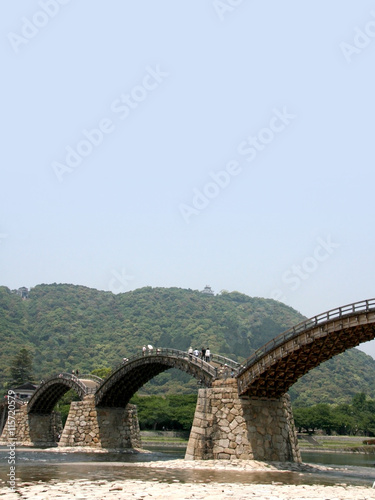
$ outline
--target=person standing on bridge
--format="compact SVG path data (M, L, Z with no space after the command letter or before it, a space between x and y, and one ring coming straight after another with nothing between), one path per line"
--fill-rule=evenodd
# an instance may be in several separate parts
M145 344L142 348L142 353L144 357L146 353L146 349L147 351Z
M206 362L210 362L210 358L211 354L210 355L210 350L208 347L205 351L205 360Z
M206 354L206 350L207 349L203 348L201 350L201 359L204 360L205 360Z
M188 350L189 357L191 358L193 354L193 349L191 345Z

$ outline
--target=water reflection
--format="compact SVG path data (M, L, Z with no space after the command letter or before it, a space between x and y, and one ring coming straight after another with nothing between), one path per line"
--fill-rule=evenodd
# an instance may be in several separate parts
M316 484L318 478L310 477L306 478L297 473L272 471L268 472L257 472L251 473L228 471L202 470L186 470L156 469L133 466L117 462L102 464L98 468L98 463L81 463L75 464L32 464L17 467L17 477L20 482L36 482L41 481L45 482L83 479L92 480L122 480L129 479L145 481L154 481L171 483L176 482L186 483L197 482L207 483L209 482L250 484L255 483L262 484L276 482L287 484ZM333 484L336 482L328 479L319 484Z

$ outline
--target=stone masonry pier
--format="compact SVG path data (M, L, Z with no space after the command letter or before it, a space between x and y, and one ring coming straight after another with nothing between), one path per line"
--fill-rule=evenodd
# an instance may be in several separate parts
M46 447L58 446L114 449L133 448L141 448L141 442L137 411L134 405L129 404L124 408L99 408L95 407L94 395L88 395L82 401L72 402L68 417L64 429L62 428L61 415L56 412L47 414L27 413L27 404L15 412L14 423L7 422L1 435L0 444L6 445L11 442L23 446Z
M17 445L41 447L48 447L55 446L59 436L62 431L61 413L53 412L46 414L27 414L27 405L25 405L15 411L14 420L10 420L9 416L0 438L0 444L7 444L12 442Z
M301 462L289 396L285 395L275 400L240 398L236 379L214 381L211 388L199 389L197 405L185 458L190 460L199 459L252 459L266 461L284 461Z
M141 448L141 443L140 432L136 407L137 406L129 404L124 408L111 408L95 407L95 395L87 395L82 401L72 402L69 413L59 444L62 447L83 447L113 449L134 448Z

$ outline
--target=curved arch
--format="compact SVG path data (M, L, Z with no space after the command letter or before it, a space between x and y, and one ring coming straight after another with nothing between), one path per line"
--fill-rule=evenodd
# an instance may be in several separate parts
M185 352L169 349L163 349L156 353L134 358L128 361L114 371L100 386L96 392L95 400L96 406L103 407L125 407L133 395L144 385L157 375L171 368L177 368L189 374L199 380L207 387L211 386L212 380L216 378L216 368L210 364Z
M301 377L313 368L348 349L375 338L375 299L368 300L347 305L316 316L288 330L266 344L249 358L239 371L237 376L240 395L246 395L256 398L278 398L287 392L290 387Z
M99 384L100 379L95 380L95 378L85 375L79 378L74 375L66 373L61 373L47 379L40 384L33 394L28 403L27 408L28 413L46 414L51 413L55 405L68 390L73 389L81 400L85 397L84 396L95 391Z

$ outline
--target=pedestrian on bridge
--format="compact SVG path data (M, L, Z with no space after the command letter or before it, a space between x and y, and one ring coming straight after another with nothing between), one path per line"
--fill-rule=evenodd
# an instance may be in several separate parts
M204 360L205 360L206 354L206 350L207 349L203 348L201 350L201 359Z
M199 357L199 353L198 349L195 349L193 352L195 357Z
M188 350L189 357L192 357L193 353L193 349L191 345Z
M210 362L210 357L211 355L210 350L208 347L205 351L205 360L206 362Z
M147 349L145 345L142 347L142 352L143 356L145 356Z

